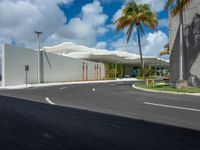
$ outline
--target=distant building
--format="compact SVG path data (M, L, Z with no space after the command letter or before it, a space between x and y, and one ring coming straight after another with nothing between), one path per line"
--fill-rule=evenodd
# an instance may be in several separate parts
M50 47L45 47L43 48L45 52L56 54L69 57L75 58L92 61L97 62L101 62L105 64L109 64L115 68L119 68L116 66L121 65L125 66L124 67L124 76L127 77L135 77L134 72L133 74L134 69L136 69L140 68L141 64L140 63L140 56L137 54L127 52L123 51L112 51L86 47L87 46L78 45L71 42L66 42L59 45L57 45ZM144 60L144 66L147 67L154 67L156 73L157 75L157 71L160 76L162 72L166 71L169 65L169 62L163 59L159 58L155 56L143 56Z
M186 9L183 13L184 25L184 79L188 81L189 85L198 86L200 86L200 1L198 0L192 0L188 7ZM170 59L170 68L172 79L172 83L174 83L178 80L179 74L179 15L175 16L170 18L170 48L172 51Z
M2 86L21 85L25 84L47 83L77 81L102 80L105 79L113 79L133 76L133 70L140 68L140 59L139 55L131 53L120 51L113 51L103 50L97 49L75 44L70 42L65 42L65 43L51 47L44 47L40 52L40 63L38 63L38 51L32 49L22 48L5 44L3 45L2 50ZM169 63L164 60L153 56L144 56L145 67L154 67L156 74L159 69L160 71L160 76L163 70L165 70Z

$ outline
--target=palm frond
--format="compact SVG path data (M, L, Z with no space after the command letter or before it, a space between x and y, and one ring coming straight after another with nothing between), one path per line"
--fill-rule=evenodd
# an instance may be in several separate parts
M123 10L123 16L119 18L115 21L116 27L116 31L124 30L127 26L128 27L127 34L127 42L129 42L132 32L133 29L135 25L137 25L142 33L144 33L143 26L143 25L148 27L151 29L155 30L157 27L157 16L155 12L151 10L151 5L147 4L140 3L138 4L135 2L132 1L128 3Z
M129 25L131 20L131 16L124 15L126 16L123 16L119 18L115 21L116 27L116 31L118 31L122 30L127 26Z
M167 1L164 8L167 9L168 9L172 6L175 1L176 0L167 0Z
M170 55L171 53L171 51L166 49L165 49L161 51L160 52L160 56L166 55Z
M182 10L187 6L188 6L191 1L192 0L182 0L178 3L177 4L176 6L173 10L172 8L171 15L174 16L178 14L176 13L182 12L180 11L184 11Z
M129 42L131 37L134 26L134 23L133 20L129 26L128 30L127 31L127 44Z

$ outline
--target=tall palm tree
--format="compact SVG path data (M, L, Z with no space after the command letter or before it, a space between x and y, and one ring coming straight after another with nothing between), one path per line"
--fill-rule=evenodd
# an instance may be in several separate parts
M167 2L165 6L165 9L167 9L171 8L171 13L172 17L176 16L179 12L180 18L179 29L180 33L179 38L180 36L179 41L179 80L184 80L183 77L183 50L184 52L183 41L184 36L183 34L184 30L183 23L183 11L185 8L192 0L167 0ZM174 7L174 2L175 3L176 3L174 8L173 5Z
M160 56L166 55L170 55L171 52L169 48L169 43L168 43L163 47L165 48L161 51L160 52Z
M128 27L127 32L127 44L130 40L133 30L135 26L137 29L137 33L138 43L140 55L142 71L143 76L144 78L144 64L142 52L140 36L140 32L144 32L143 27L144 26L146 26L150 28L151 29L155 30L157 26L157 17L156 13L152 10L151 9L150 5L148 4L137 3L133 1L132 1L128 3L123 10L123 15L116 20L115 22L117 31L123 30L127 27Z

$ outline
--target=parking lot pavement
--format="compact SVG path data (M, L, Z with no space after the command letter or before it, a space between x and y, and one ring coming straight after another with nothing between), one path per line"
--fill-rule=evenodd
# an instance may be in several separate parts
M185 149L200 150L200 111L200 102L197 97L189 96L179 96L167 94L161 94L151 93L135 90L131 88L132 82L116 82L114 83L88 84L82 85L65 85L49 87L30 88L28 89L0 91L0 144L3 149L116 149L167 149L179 149L183 150Z

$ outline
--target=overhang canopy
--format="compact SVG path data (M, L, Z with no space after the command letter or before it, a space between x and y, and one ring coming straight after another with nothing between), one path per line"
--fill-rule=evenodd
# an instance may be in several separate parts
M93 61L100 62L109 63L113 63L138 66L140 65L140 56L136 54L123 51L111 51L98 49L86 47L86 46L77 45L71 42L66 42L64 43L56 46L50 47L45 47L42 49L46 52L57 54L64 56ZM144 63L145 65L154 66L162 65L163 66L168 66L169 64L169 62L163 59L153 56L144 56Z

